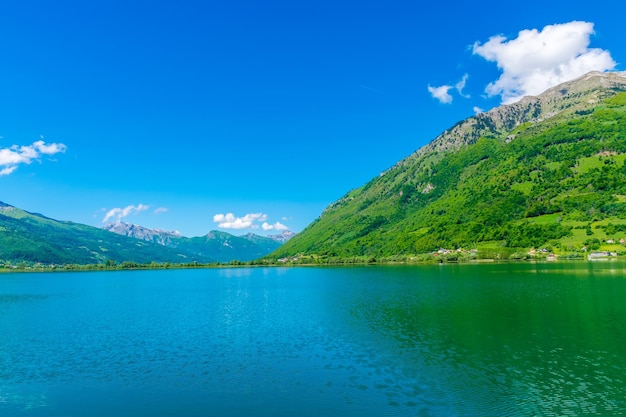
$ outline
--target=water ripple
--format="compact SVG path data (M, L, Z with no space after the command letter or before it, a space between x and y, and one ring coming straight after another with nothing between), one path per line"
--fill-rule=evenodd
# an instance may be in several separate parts
M18 279L0 293L0 414L38 416L79 415L88 410L96 415L199 415L346 416L441 416L624 415L626 393L625 338L626 310L621 300L626 291L623 280L568 280L566 275L510 274L505 278L482 273L483 269L420 269L366 268L350 269L246 269L244 273L204 270L125 274L55 274L55 280L29 278L22 289ZM27 296L37 284L41 296Z

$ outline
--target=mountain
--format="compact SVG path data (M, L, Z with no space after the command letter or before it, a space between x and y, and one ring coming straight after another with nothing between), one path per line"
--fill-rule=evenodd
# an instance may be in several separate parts
M279 235L265 237L250 233L243 236L237 237L225 232L213 231L204 236L190 238L182 236L179 232L166 231L158 229L151 229L119 221L105 225L103 229L122 235L154 243L171 248L175 248L179 252L203 259L211 259L218 262L229 262L234 260L243 261L250 261L264 256L275 250L296 233L286 231Z
M514 104L502 106L466 119L445 131L431 142L359 188L351 191L325 209L319 218L272 254L272 259L305 255L321 258L384 257L409 256L426 253L442 248L467 248L514 251L545 247L558 253L578 252L600 248L622 250L618 242L626 233L626 73L592 73L550 89L536 97L526 97Z
M206 236L179 239L176 248L181 251L197 254L201 256L210 256L220 262L229 262L234 260L243 261L250 261L264 256L277 249L280 245L270 239L255 235L252 239L248 235L241 237L234 236L228 233L219 231L211 231Z
M98 228L71 222L53 220L40 214L30 213L4 203L0 202L0 260L12 262L37 262L47 264L96 264L112 260L118 262L129 261L139 263L162 262L182 263L193 262L213 262L213 259L181 253L175 249L115 234Z
M262 248L267 255L279 247L284 243L279 240L278 235L272 236L260 236L253 233L249 233L240 237L257 245Z
M295 236L296 236L297 233L287 230L284 231L277 235L269 235L266 237L278 243L283 244Z
M146 241L155 243L166 246L170 246L173 240L183 237L179 232L171 231L166 231L159 229L151 229L136 225L126 223L124 222L118 221L116 222L108 223L102 228L105 230L122 235Z
M149 229L140 226L119 222L105 226L106 230L76 223L55 220L39 214L28 212L4 203L0 202L0 261L15 263L21 262L49 264L101 264L112 260L117 263L130 262L145 264L153 262L162 263L205 263L239 261L250 261L266 255L282 244L270 238L253 235L238 237L222 232L213 231L202 237L188 238L181 236L180 233Z

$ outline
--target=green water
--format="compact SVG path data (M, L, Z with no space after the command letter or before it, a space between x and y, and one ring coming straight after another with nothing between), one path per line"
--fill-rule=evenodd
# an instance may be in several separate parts
M0 274L0 416L335 416L626 416L626 264L617 262L579 263L510 264L333 268L253 268L88 273Z

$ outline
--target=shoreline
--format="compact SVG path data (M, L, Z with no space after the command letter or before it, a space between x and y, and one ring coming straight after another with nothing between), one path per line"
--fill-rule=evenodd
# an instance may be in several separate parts
M63 272L100 272L123 271L202 269L277 267L347 267L370 266L396 266L445 265L512 264L532 263L543 264L582 263L613 262L626 260L626 256L611 256L602 258L589 259L585 257L552 259L541 258L519 259L499 259L491 258L452 260L435 259L423 260L395 260L355 261L349 258L324 262L284 262L256 260L254 261L217 264L170 264L121 266L111 267L104 264L94 264L78 265L74 264L49 266L12 266L0 268L0 274L23 273L39 273L44 272L48 273Z

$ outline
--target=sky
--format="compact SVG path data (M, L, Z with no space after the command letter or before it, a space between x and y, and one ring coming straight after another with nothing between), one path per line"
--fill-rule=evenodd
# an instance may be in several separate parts
M601 7L591 7L587 1L551 2L531 0L506 8L501 1L465 2L442 0L424 5L416 1L305 1L189 1L19 1L5 0L0 9L0 201L53 218L102 227L106 222L120 221L197 236L219 229L234 234L277 234L287 229L298 232L322 214L324 208L422 147L455 123L482 111L532 95L592 70L626 71L626 37L623 30L624 2L606 0Z

